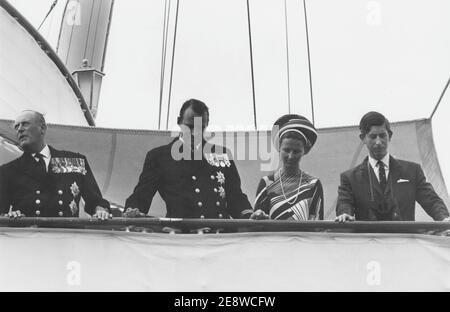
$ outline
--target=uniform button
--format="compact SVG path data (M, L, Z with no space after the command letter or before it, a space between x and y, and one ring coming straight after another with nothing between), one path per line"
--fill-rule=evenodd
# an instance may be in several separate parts
M35 214L36 212L36 216L37 214L39 216L41 212L39 211L41 210L36 210Z
M62 190L58 190L58 194L61 195L63 194L63 191Z
M37 202L35 203L39 205L41 201L38 199L34 202Z
M218 215L219 218L223 218L223 215L221 214Z
M202 202L198 202L197 206L198 204L198 207L202 207L203 206Z
M63 216L63 212L61 211L59 211L58 214L61 218Z
M215 178L215 176L213 175L211 175L211 179L214 180Z
M196 188L195 191L196 193L200 193L200 189L198 188Z
M38 194L40 194L40 190L36 190L36 194L40 195Z
M216 206L220 206L220 202L218 200L216 203Z
M192 180L196 181L195 180L197 179L196 176L192 176Z
M206 217L203 215L201 215L200 218L203 219Z
M59 205L63 205L63 201L61 200L59 200L58 203Z

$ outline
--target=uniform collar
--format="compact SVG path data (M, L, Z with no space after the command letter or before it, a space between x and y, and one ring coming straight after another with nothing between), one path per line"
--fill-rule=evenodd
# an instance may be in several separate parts
M39 153L44 156L45 159L50 159L51 157L51 153L48 145L45 145L44 147ZM37 153L33 153L31 154L34 158L35 157Z
M183 142L183 145L186 145L181 133L180 132L179 139L179 140ZM196 151L197 150L199 150L200 146L201 148L202 142L198 144L195 146ZM191 147L189 144L189 148Z

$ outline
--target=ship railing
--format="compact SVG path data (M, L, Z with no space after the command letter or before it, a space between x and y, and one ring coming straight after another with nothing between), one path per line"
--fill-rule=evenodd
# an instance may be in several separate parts
M225 219L192 219L170 218L115 218L107 220L99 220L95 218L45 218L25 217L14 219L0 216L0 227L29 228L38 228L42 229L49 228L76 229L103 230L150 233L168 233L173 234L180 233L209 234L253 232L332 232L355 233L394 233L417 234L428 234L446 236L450 236L450 222L426 222L404 221L379 221L373 222L359 221L340 223L332 221L296 221Z

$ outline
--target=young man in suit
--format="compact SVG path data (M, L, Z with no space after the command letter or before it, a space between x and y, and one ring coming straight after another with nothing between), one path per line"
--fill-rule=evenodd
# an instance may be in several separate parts
M85 156L74 152L57 150L45 143L45 136L47 127L43 114L33 111L24 111L16 119L14 125L19 143L24 152L22 156L0 167L0 214L15 218L24 216L29 217L78 217L80 201L82 197L85 203L84 212L103 220L110 218L109 202L102 198L101 193Z
M341 181L338 191L338 197L336 209L336 221L341 222L358 220L359 221L415 221L415 202L417 201L427 213L436 221L450 221L449 213L444 203L434 190L431 184L427 182L422 169L419 164L394 158L389 153L389 144L393 134L388 120L381 114L377 112L369 112L362 117L360 124L360 138L367 147L369 154L360 165L341 174Z
M158 191L166 204L167 212L166 216L172 218L205 218L209 219L234 218L249 218L253 211L246 195L242 192L240 178L234 161L230 159L229 152L221 146L208 143L203 137L204 131L208 124L209 118L209 111L207 106L199 100L192 99L187 101L182 105L178 119L178 124L181 129L180 135L167 145L150 150L147 154L139 180L133 192L126 201L124 217L144 217L148 212L154 195Z

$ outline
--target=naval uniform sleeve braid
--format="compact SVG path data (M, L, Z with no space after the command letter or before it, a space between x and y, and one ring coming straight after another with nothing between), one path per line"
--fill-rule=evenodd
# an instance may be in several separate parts
M158 165L157 154L155 150L151 150L153 151L148 152L146 156L142 171L140 175L139 180L134 190L132 195L127 199L125 204L125 208L137 208L143 213L147 214L150 208L151 203L160 183L161 177L160 169Z
M234 218L244 218L248 219L251 215L253 211L252 207L248 200L247 195L242 192L241 185L241 181L237 169L233 160L230 160L229 175L225 184L226 191L227 205L227 209L229 214Z
M95 214L96 207L100 206L104 208L110 212L110 205L108 201L103 198L101 192L90 167L86 157L82 156L85 162L86 175L83 176L83 182L81 188L81 195L85 202L85 212L91 215Z

